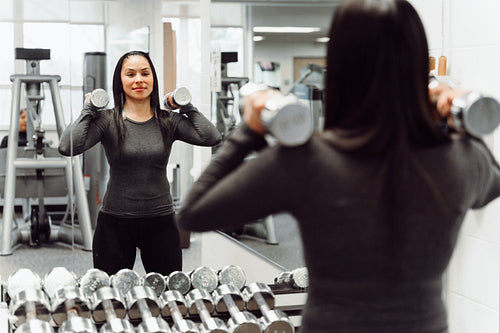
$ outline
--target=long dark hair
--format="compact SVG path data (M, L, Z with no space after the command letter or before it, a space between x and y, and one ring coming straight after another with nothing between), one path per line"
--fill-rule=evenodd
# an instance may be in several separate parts
M402 186L414 171L434 191L436 200L442 203L442 195L426 172L412 156L411 149L436 145L449 140L448 136L439 130L429 96L428 85L428 45L423 25L413 6L404 0L353 0L343 2L335 11L331 27L327 63L325 105L325 129L322 135L334 145L353 154L380 159L381 165L377 179L379 192L372 204L378 209L380 217L387 229L387 251L394 261L393 271L386 272L395 278L401 276L403 263L402 252L403 247L401 234L404 230L405 196L401 194Z
M170 122L170 112L161 109L159 94L159 88L158 79L155 68L149 55L147 52L139 51L135 51L130 51L122 55L115 66L113 77L113 95L115 107L114 108L114 119L117 126L119 146L121 150L126 133L122 112L126 97L123 89L123 85L121 79L121 72L124 61L128 58L134 56L140 56L145 58L149 62L153 77L153 89L150 98L150 105L155 117L161 128L163 138L165 139L168 133Z

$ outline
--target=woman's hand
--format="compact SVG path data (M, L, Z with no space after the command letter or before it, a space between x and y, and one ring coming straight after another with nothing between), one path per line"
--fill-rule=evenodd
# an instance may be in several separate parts
M279 94L276 90L270 89L260 90L253 93L246 97L245 98L244 106L243 111L243 119L248 126L255 132L263 136L266 132L263 126L260 115L262 111L265 107L266 102L271 98Z
M451 114L451 109L454 99L460 96L467 94L470 91L454 89L447 85L443 84L438 84L435 88L429 89L429 93L431 100L435 105L440 118L449 118Z
M85 93L85 104L90 104L90 101L91 93L87 93L86 95Z

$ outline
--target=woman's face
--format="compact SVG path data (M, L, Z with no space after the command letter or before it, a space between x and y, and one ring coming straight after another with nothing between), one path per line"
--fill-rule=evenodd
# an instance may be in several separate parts
M20 114L19 123L19 132L26 132L27 130L27 114L26 110L22 110Z
M132 56L125 59L122 65L121 74L121 79L125 95L127 100L133 100L140 101L149 98L153 90L154 80L152 71L147 59L138 55Z

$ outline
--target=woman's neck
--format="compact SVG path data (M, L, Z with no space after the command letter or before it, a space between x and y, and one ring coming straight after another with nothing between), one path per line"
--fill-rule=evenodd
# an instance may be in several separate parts
M151 107L149 99L141 101L131 101L127 100L123 107L123 113L124 117L128 118L135 121L145 121L150 119L153 115L153 111Z

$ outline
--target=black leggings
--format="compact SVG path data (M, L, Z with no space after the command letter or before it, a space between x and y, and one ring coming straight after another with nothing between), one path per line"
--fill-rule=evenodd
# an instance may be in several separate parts
M139 248L142 262L146 272L155 272L166 275L173 271L182 270L182 253L179 233L174 220L174 215L138 218L121 218L100 212L98 217L93 239L93 259L94 267L102 270L111 275L124 268L133 269L135 261L137 248Z

